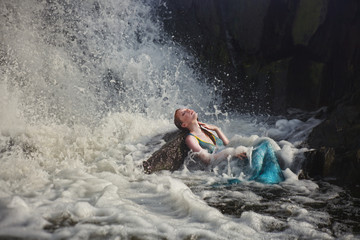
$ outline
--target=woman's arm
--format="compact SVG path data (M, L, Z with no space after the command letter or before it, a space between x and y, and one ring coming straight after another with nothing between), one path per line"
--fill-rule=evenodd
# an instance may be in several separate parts
M246 157L246 153L242 151L240 151L240 152L233 148L227 148L219 152L212 154L208 153L208 151L200 147L198 140L193 136L189 135L188 135L185 140L186 145L195 153L197 154L201 161L208 165L210 164L210 163L215 165L222 161L227 159L228 156L235 156L241 159L245 159Z
M189 135L188 135L185 140L185 142L189 149L193 151L200 159L203 162L208 165L209 164L210 164L213 158L213 154L208 153L208 151L200 147L198 140L193 136Z
M219 152L212 154L208 153L208 151L202 148L200 152L195 152L197 156L201 159L201 161L208 165L210 164L215 165L219 164L222 161L227 160L229 156L234 156L235 149L233 148L227 148Z
M199 156L200 160L204 162L206 164L214 163L215 162L217 163L221 161L227 159L228 155L233 155L235 149L231 148L227 148L217 153L212 154L208 153L208 151L200 147L198 140L194 137L190 135L188 135L185 140L186 145L195 153Z

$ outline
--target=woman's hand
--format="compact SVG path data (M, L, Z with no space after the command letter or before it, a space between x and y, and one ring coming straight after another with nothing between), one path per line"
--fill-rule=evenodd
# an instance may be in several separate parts
M222 140L225 146L229 143L229 141L227 137L225 135L221 130L221 129L214 125L206 124L207 123L198 122L198 123L200 126L212 131L215 131L220 139Z
M247 157L246 152L243 152L238 154L235 156L241 160L245 160Z
M198 122L200 126L205 128L209 130L215 131L219 129L217 126L213 125L200 122Z

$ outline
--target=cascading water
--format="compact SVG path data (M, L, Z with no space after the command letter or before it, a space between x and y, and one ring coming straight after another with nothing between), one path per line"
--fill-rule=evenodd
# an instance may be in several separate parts
M277 140L279 145L277 153L285 167L291 167L304 149L296 147L318 121L310 118L307 122L280 120L274 124L264 123L264 118L222 113L219 109L221 103L216 86L209 85L192 66L193 58L163 33L154 9L162 2L133 0L111 1L43 1L39 0L17 1L3 0L0 4L0 74L0 238L39 239L249 239L260 238L320 238L329 239L342 235L354 237L351 232L355 221L345 222L335 218L322 205L326 202L335 203L344 190L323 184L325 188L314 182L297 180L296 171L285 170L287 180L280 185L270 186L248 182L238 186L213 188L212 184L232 176L232 171L190 172L186 169L174 173L166 172L149 175L143 173L141 165L161 144L154 144L162 134L173 129L172 116L175 109L182 106L188 106L196 110L204 120L216 122L232 139L232 144L249 145L259 137L268 136ZM348 201L348 209L357 202Z
M194 97L201 89L204 94L197 101L199 106L207 106L212 100L211 88L199 85L196 75L186 62L189 57L172 43L166 40L159 33L160 26L154 21L150 7L133 1L99 3L95 1L72 3L65 1L40 1L34 2L28 1L24 3L2 3L2 31L3 39L1 48L2 52L2 67L5 83L22 92L20 100L26 104L26 118L32 118L35 114L39 119L52 118L64 122L71 121L83 123L90 119L96 121L109 111L127 111L144 113L149 117L158 117L173 111L174 106L194 101Z

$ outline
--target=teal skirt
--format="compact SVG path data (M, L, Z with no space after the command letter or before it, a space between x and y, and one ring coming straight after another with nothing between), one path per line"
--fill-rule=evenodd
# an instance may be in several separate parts
M247 172L250 177L248 180L253 180L259 182L265 183L272 184L278 183L284 181L284 177L277 158L270 142L265 140L255 146L252 152L252 157L251 162L248 166Z
M243 160L238 160L241 169L243 169L243 173L247 176L245 180L259 182L269 184L274 184L279 183L285 180L284 176L280 167L279 163L272 146L268 140L264 140L253 147L251 161L249 159ZM229 185L241 183L241 180L237 179L228 179L225 185Z

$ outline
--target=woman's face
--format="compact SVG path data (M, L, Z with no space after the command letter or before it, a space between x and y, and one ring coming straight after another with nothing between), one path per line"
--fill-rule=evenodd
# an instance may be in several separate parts
M179 109L176 114L176 115L178 119L182 124L182 126L186 128L188 124L194 121L195 120L197 120L197 114L194 110L190 109Z

